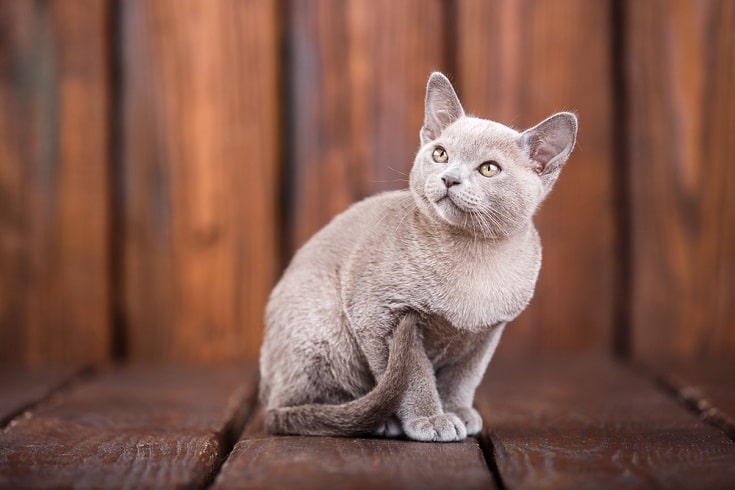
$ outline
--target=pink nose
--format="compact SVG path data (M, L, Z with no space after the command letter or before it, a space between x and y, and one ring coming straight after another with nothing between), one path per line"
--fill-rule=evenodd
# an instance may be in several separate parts
M446 176L442 176L442 180L447 188L449 188L460 183L459 179L457 177L450 175L444 175Z

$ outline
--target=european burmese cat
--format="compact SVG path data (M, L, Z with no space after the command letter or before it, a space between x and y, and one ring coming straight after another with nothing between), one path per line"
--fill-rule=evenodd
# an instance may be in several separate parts
M531 300L541 262L541 245L531 217L554 184L576 141L577 121L572 113L559 113L521 133L495 122L466 116L448 78L434 72L428 82L420 147L410 174L410 189L379 194L352 206L314 236L297 253L272 293L266 309L266 328L260 363L261 376L260 397L266 408L266 429L271 433L344 436L370 433L426 441L457 441L479 432L483 421L473 406L474 393L494 352L506 323L516 317Z

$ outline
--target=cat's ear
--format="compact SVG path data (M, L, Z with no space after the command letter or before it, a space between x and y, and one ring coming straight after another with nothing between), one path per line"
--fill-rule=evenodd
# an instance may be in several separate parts
M425 114L424 123L420 135L422 144L426 144L431 141L439 137L442 131L450 124L465 114L458 97L455 92L449 80L442 73L434 72L429 78L426 91L425 106Z
M577 118L573 113L563 112L554 115L522 133L521 144L529 157L535 165L534 169L540 176L547 192L551 189L557 178L562 167L569 157L575 145L577 130Z

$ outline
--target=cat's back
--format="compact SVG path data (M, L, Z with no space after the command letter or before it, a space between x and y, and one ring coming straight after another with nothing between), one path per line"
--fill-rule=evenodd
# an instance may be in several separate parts
M294 257L292 265L297 265L306 260L311 262L317 258L319 263L341 261L353 250L356 245L364 241L366 235L378 233L381 228L387 228L397 220L401 219L415 208L414 199L408 190L397 190L378 194L359 201L337 216L303 245Z

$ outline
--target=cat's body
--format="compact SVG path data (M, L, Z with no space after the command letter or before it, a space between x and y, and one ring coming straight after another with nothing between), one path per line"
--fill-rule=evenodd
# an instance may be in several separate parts
M389 192L365 199L337 217L300 249L272 293L266 312L266 333L261 355L261 399L267 408L266 428L277 433L348 435L370 432L393 436L402 433L417 440L459 440L480 430L482 421L472 406L474 395L506 323L516 317L530 301L541 264L541 242L530 218L555 180L574 143L576 120L572 114L562 114L540 133L537 127L522 134L492 121L466 117L447 79L434 73L427 88L427 110L420 148L411 175L410 190Z

